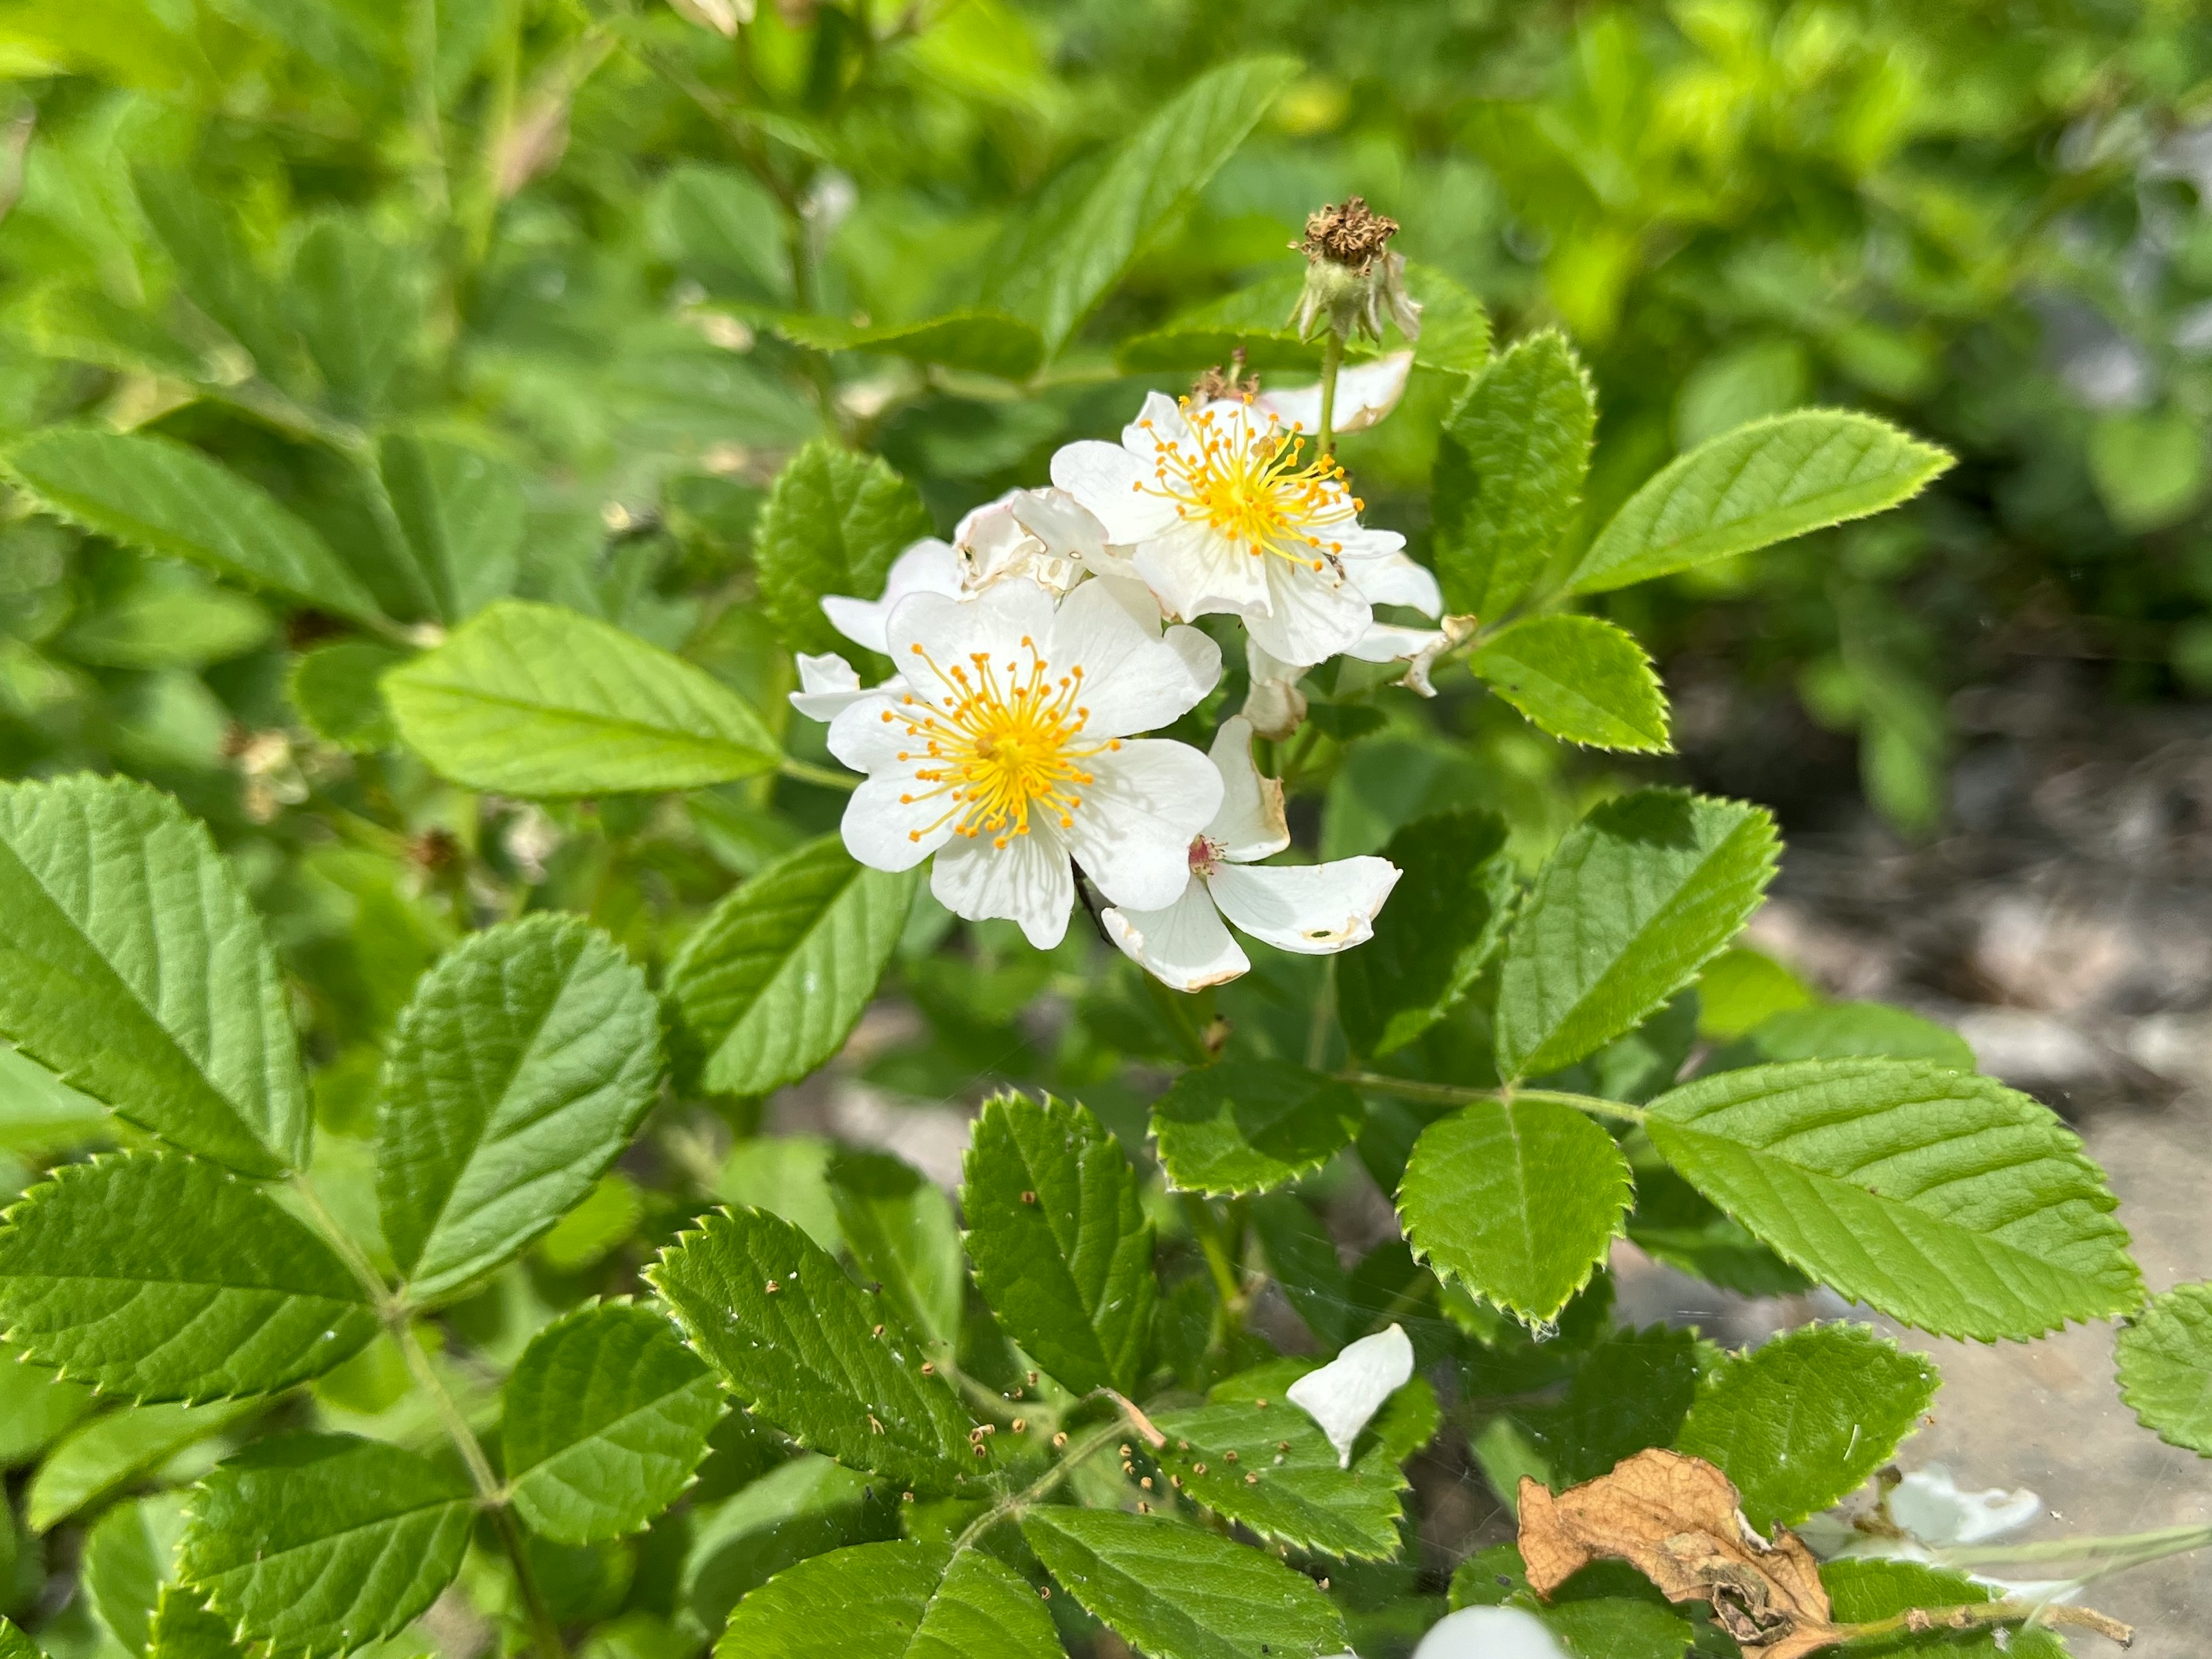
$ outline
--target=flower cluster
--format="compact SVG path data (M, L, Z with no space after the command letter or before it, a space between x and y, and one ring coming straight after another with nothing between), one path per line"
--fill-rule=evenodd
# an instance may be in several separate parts
M794 708L829 724L830 752L865 776L842 819L845 843L863 864L895 872L932 860L933 892L958 916L1012 919L1040 949L1061 940L1075 901L1077 865L1100 898L1099 923L1118 946L1164 982L1188 992L1237 977L1251 965L1227 925L1287 951L1331 954L1364 941L1400 872L1376 856L1282 866L1260 863L1289 848L1280 785L1255 766L1252 738L1287 736L1304 714L1297 680L1334 655L1410 664L1406 683L1425 693L1428 662L1460 635L1458 618L1424 629L1376 620L1377 604L1439 616L1436 580L1404 554L1402 536L1364 526L1345 471L1305 436L1318 389L1263 394L1231 381L1180 402L1153 393L1118 442L1077 441L1054 456L1051 488L1015 491L969 514L949 543L918 541L896 561L879 599L827 596L823 611L845 638L891 661L891 677L870 688L842 656L801 656ZM1199 708L1221 680L1221 647L1191 622L1212 615L1242 621L1252 690L1243 714L1222 721L1208 752L1152 734ZM1347 371L1338 390L1352 424L1370 425L1396 404L1411 364L1402 354Z

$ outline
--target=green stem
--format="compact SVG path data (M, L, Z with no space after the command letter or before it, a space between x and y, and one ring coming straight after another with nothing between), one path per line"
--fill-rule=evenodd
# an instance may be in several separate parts
M852 775L831 770L785 757L779 763L778 770L784 775L795 780L849 793L856 789L860 779Z
M510 1509L502 1504L491 1510L494 1524L508 1554L532 1639L540 1659L566 1659L565 1644L529 1565L521 1529Z
M1592 1115L1641 1124L1649 1117L1645 1109L1624 1103L1560 1091L1519 1088L1474 1088L1425 1082L1358 1071L1346 1071L1337 1074L1340 1079L1359 1088L1439 1104L1462 1105L1486 1102L1532 1101L1565 1105Z
M1317 440L1319 454L1325 459L1332 454L1334 439L1334 415L1337 383L1344 356L1344 342L1333 327L1325 333L1323 362L1322 369L1320 428Z
M2112 1557L2125 1558L2130 1565L2212 1546L2212 1526L2196 1525L2169 1528L2130 1534L2061 1540L2021 1545L1944 1549L1939 1553L1946 1565L1973 1566L2098 1560Z
M1005 1498L969 1524L953 1541L956 1554L973 1546L999 1522L1049 1493L1074 1468L1121 1436L1125 1426L1118 1422L1108 1422L1071 1447L1060 1459L1021 1492Z
M1206 1200L1196 1194L1182 1194L1182 1202L1194 1234L1199 1242L1224 1310L1233 1316L1242 1310L1243 1294L1225 1243Z
M1839 1626L1839 1639L1863 1639L1901 1632L1969 1629L1978 1626L2031 1622L2090 1630L2124 1646L2132 1641L2132 1631L2125 1624L2091 1609L2056 1603L2005 1600L1936 1608L1914 1608L1885 1620Z

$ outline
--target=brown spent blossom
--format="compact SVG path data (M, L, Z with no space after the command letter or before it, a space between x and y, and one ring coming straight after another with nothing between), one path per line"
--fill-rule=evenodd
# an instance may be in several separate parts
M1380 343L1386 324L1395 324L1408 341L1419 338L1421 307L1405 288L1405 259L1387 246L1400 228L1398 222L1373 212L1361 198L1354 195L1341 204L1328 204L1309 216L1304 238L1291 246L1307 255L1307 277L1291 320L1300 338L1310 340L1325 326L1343 341L1360 334Z
M1226 373L1221 364L1211 365L1193 384L1191 398L1194 404L1201 404L1213 401L1237 399L1249 402L1258 396L1261 386L1258 374L1246 374L1246 352L1241 345L1234 349Z
M1305 254L1310 262L1326 259L1364 275L1369 272L1400 227L1398 221L1374 213L1361 197L1354 194L1340 205L1329 204L1308 216L1304 239L1290 246Z

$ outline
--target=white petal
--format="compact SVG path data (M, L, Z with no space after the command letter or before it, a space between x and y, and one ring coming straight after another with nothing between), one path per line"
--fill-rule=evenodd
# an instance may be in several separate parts
M1339 434L1357 431L1373 426L1390 412L1402 398L1413 362L1413 352L1401 350L1359 365L1343 368L1338 376L1334 428ZM1322 389L1318 382L1309 386L1262 392L1255 401L1255 407L1275 414L1284 422L1311 434L1319 432Z
M1052 679L1081 670L1080 705L1090 711L1081 732L1085 739L1119 738L1158 728L1179 718L1212 690L1220 672L1218 650L1203 678L1199 671L1208 667L1132 617L1104 582L1095 580L1079 586L1061 603L1048 632L1036 636Z
M819 721L829 722L862 695L858 673L842 657L832 653L817 655L800 653L795 658L802 686L787 696L792 707L805 716Z
M1257 734L1279 741L1291 735L1305 719L1309 704L1298 684L1305 670L1275 659L1251 635L1247 624L1247 662L1249 690L1242 714Z
M952 543L957 548L972 549L979 538L988 538L994 533L990 526L1000 518L1019 525L1012 510L1013 502L1023 492L1018 489L1009 489L995 499L969 510L956 525Z
M1122 446L1097 441L1080 441L1063 447L1054 454L1050 470L1053 482L1098 520L1109 542L1133 544L1160 533L1177 522L1174 504L1141 488L1153 479L1150 466Z
M853 700L832 719L826 740L831 754L842 763L857 771L873 774L899 766L897 757L907 737L905 724L896 717L903 691L894 691L889 681L884 687L867 692Z
M1400 552L1373 558L1356 556L1347 548L1345 556L1347 580L1370 603L1406 605L1432 617L1440 614L1443 605L1441 590L1434 574Z
M1066 848L1049 830L1039 826L1028 834L1011 836L1002 848L986 837L953 836L939 854L932 872L932 892L953 914L969 920L1005 919L1017 922L1033 947L1050 950L1064 937L1075 894Z
M1328 565L1317 571L1304 563L1269 555L1262 560L1270 605L1265 612L1243 612L1249 631L1264 649L1286 664L1310 667L1340 653L1358 641L1373 618L1370 603Z
M1449 642L1447 635L1439 630L1417 629L1374 622L1342 654L1374 664L1413 659L1425 651L1431 651Z
M1449 1614L1429 1630L1415 1650L1412 1659L1570 1659L1567 1651L1540 1617L1519 1607L1478 1605Z
M1018 520L1054 556L1084 561L1098 557L1107 543L1106 531L1097 517L1068 491L1054 488L1014 491L1005 499Z
M1225 538L1201 521L1176 522L1130 550L1130 562L1170 615L1187 622L1206 614L1227 613L1249 614L1271 602L1265 565L1282 562Z
M913 593L929 592L957 597L963 591L961 562L956 550L948 544L933 538L916 542L899 556L889 571L882 595L873 601L845 595L825 595L820 602L824 614L840 633L866 649L884 653L887 619L898 603Z
M876 869L896 872L914 867L952 837L954 815L949 812L945 797L914 778L909 769L884 770L861 783L847 802L841 827L847 849L857 861Z
M1108 935L1130 957L1171 988L1188 993L1234 979L1249 970L1249 962L1223 925L1203 883L1193 876L1176 904L1152 912L1108 908L1101 915Z
M997 664L1017 663L1025 672L1030 655L1020 641L1026 636L1043 644L1051 629L1054 608L1050 596L1032 582L1000 583L964 602L934 593L919 593L902 601L892 613L886 628L888 654L917 695L944 707L955 696L948 677L955 667L972 672L970 659L975 653L987 653Z
M1340 1466L1349 1468L1353 1447L1364 1429L1392 1394L1411 1379L1414 1366L1414 1350L1401 1327L1394 1323L1387 1330L1347 1345L1331 1363L1297 1379L1286 1391L1286 1397L1314 1419L1340 1454Z
M1945 1465L1931 1464L1907 1474L1888 1497L1890 1518L1917 1540L1937 1547L1981 1543L2015 1531L2037 1517L2043 1509L2039 1495L2027 1489L1961 1491Z
M1185 744L1164 739L1133 739L1086 763L1091 776L1064 833L1077 859L1112 905L1143 910L1165 908L1182 893L1188 881L1189 846L1220 805L1221 778L1206 756Z
M1220 647L1212 637L1197 629L1184 625L1170 626L1163 635L1164 642L1175 651L1194 681L1210 691L1219 683L1223 662Z
M1157 637L1165 619L1159 605L1148 586L1133 574L1099 574L1093 583L1116 600L1122 609L1151 635Z
M1370 939L1374 919L1401 872L1382 857L1362 856L1314 866L1261 866L1222 864L1208 878L1210 890L1223 915L1237 927L1280 949L1301 954L1333 954Z
M1227 860L1244 864L1280 851L1290 844L1280 781L1260 775L1250 755L1253 724L1240 715L1222 723L1208 754L1224 783L1221 805L1203 832Z
M1123 428L1122 443L1129 450L1148 464L1158 447L1188 444L1194 436L1177 400L1158 390L1148 392L1136 419Z

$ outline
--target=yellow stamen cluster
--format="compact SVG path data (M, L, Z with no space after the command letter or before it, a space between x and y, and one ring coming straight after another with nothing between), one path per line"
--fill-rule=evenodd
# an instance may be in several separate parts
M1328 532L1353 522L1364 503L1348 495L1344 469L1326 456L1304 462L1304 441L1297 427L1285 428L1272 413L1262 425L1248 406L1235 411L1216 404L1194 410L1188 398L1181 401L1195 446L1194 452L1180 442L1156 441L1155 483L1133 488L1171 500L1183 520L1205 523L1255 556L1272 552L1319 571L1342 555L1341 541L1324 538ZM1138 423L1149 432L1154 423L1147 419Z
M954 832L971 838L988 835L996 848L1005 849L1012 836L1029 834L1032 811L1050 813L1062 830L1073 828L1073 814L1083 803L1078 790L1096 781L1079 763L1122 746L1119 738L1084 744L1079 738L1091 711L1079 702L1083 672L1079 665L1054 680L1030 636L1019 642L1029 656L1026 672L1013 659L995 666L988 652L971 653L968 664L942 668L919 643L911 649L939 683L935 696L905 694L897 709L884 711L884 721L901 724L919 749L898 751L900 762L925 759L933 763L914 775L933 788L901 796L902 803L944 799L946 811L927 827L908 831L914 842L957 819Z

